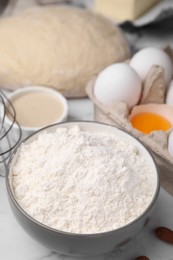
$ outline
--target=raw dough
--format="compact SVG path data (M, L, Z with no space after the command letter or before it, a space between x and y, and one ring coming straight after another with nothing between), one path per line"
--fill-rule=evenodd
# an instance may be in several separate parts
M105 67L112 63L122 61L129 58L129 50L128 45L120 29L107 19L101 16L86 10L65 6L48 6L44 7L35 7L24 11L14 16L0 19L0 33L1 37L0 52L0 86L11 90L28 85L45 85L56 89L62 92L66 97L78 97L85 96L85 87L88 81Z

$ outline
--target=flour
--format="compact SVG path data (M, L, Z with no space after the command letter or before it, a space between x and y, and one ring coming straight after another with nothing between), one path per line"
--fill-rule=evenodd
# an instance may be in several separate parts
M40 222L48 226L59 230L77 233L95 233L113 230L118 228L132 221L144 211L152 200L154 189L154 182L151 177L152 173L148 163L143 155L139 152L137 147L126 142L117 136L104 133L94 133L81 130L76 126L68 130L65 128L60 128L54 133L41 133L35 141L22 144L17 161L12 168L12 182L14 193L20 205L27 213Z

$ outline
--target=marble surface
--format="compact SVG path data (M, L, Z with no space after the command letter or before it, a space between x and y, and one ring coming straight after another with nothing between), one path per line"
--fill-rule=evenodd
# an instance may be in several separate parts
M11 211L7 198L5 183L5 179L1 175L0 180L0 260L76 260L123 260L133 260L140 255L147 255L152 260L173 260L173 245L170 245L159 240L155 235L153 231L155 227L163 225L167 226L173 229L173 198L165 191L161 189L157 205L152 218L148 226L130 243L122 248L117 252L105 255L86 258L79 258L60 255L50 251L36 242L27 234L23 230L15 219ZM69 121L82 120L93 120L93 108L90 100L86 99L74 100L69 101Z

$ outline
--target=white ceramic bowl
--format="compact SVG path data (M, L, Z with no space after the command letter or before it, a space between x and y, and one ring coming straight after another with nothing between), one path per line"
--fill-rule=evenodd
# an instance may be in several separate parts
M95 122L69 122L54 125L45 128L47 132L54 132L58 128L64 127L68 129L72 128L74 125L78 125L83 130L94 132L104 132L117 135L126 141L135 145L148 161L148 163L152 170L151 179L155 184L153 190L153 196L147 208L143 211L141 215L128 224L118 229L106 232L93 234L76 234L51 228L37 221L24 211L17 201L11 183L12 183L11 168L18 157L18 153L20 146L16 148L9 163L6 178L7 191L11 208L16 218L23 228L35 239L50 249L63 254L79 256L93 255L106 253L115 250L128 242L146 226L151 216L158 197L159 190L160 186L158 168L152 156L142 143L129 134L115 127ZM24 140L24 142L30 142L36 139L41 130Z
M34 93L38 92L47 94L51 97L52 96L55 102L56 98L57 100L57 105L60 104L62 105L63 109L63 111L59 117L57 117L57 119L51 122L49 123L51 124L46 124L46 123L43 125L35 127L36 126L26 126L19 123L21 122L17 122L20 124L22 131L26 134L30 134L48 125L49 125L66 121L68 114L68 106L66 98L59 92L53 89L47 87L41 86L28 86L30 87L26 87L18 89L12 92L8 95L8 99L12 104L14 100L23 95L27 95L29 93ZM7 124L11 125L12 123L12 121L8 115L7 113L5 119ZM14 127L18 128L17 124L14 124ZM45 109L49 109L49 107L48 107ZM8 104L7 102L7 106L8 108ZM36 111L33 112L36 113ZM32 107L32 102L31 105Z

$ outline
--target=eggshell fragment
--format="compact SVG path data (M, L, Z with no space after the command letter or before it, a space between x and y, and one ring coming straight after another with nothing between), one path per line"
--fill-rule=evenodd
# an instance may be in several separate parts
M173 81L171 81L169 85L168 90L166 96L166 104L171 105L173 105Z
M173 157L173 130L172 130L169 135L168 140L168 150L169 154Z
M130 120L135 116L141 113L147 112L156 114L161 116L170 122L170 123L173 127L173 107L165 104L145 104L143 105L135 106L132 110L129 116L129 120Z

